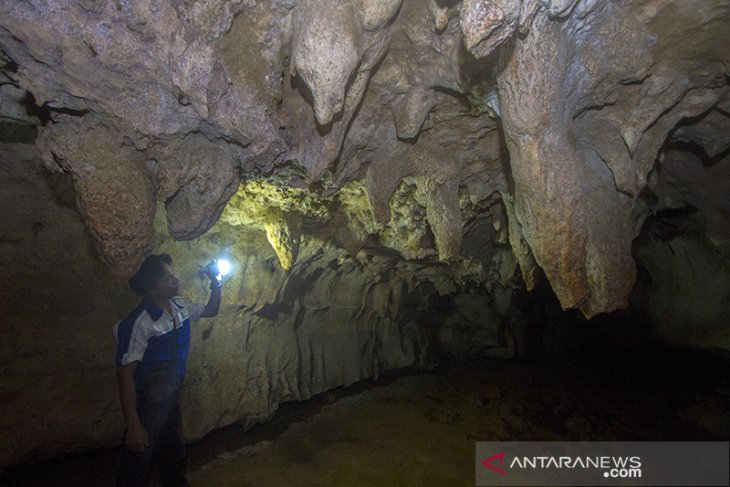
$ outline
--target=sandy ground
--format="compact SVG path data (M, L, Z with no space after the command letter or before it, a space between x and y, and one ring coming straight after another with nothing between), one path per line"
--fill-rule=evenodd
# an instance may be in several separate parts
M307 402L284 405L271 422L246 432L234 426L189 446L189 480L193 486L239 487L390 486L474 486L474 442L505 440L695 440L728 438L728 370L725 362L709 363L704 358L676 356L671 352L641 353L631 357L611 356L589 357L585 360L508 361L489 359L444 366L429 372L391 374L376 382L368 382L322 394ZM113 485L118 450L107 450L24 468L9 473L0 481L1 485Z
M591 377L589 371L573 370L564 363L545 370L538 364L518 364L493 361L476 370L453 369L445 373L401 377L389 384L343 398L322 407L320 412L292 425L278 438L228 452L193 471L189 479L194 486L240 486L263 487L288 485L305 487L326 486L380 487L385 486L474 486L474 442L481 440L573 440L706 439L714 436L690 423L683 413L685 398L660 383L658 388L617 386L609 377Z

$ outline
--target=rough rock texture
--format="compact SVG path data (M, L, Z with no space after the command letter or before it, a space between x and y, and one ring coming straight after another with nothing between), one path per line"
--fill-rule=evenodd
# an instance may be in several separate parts
M634 254L642 272L634 299L636 305L644 311L650 320L653 335L675 344L711 348L730 348L730 328L727 323L730 312L730 249L717 247L706 236L705 220L697 210L692 208L665 210L647 220L642 236L635 241Z
M62 171L71 173L78 196L78 206L85 214L88 227L99 246L101 254L114 274L123 277L133 274L138 266L138 256L152 250L152 223L155 212L155 203L152 181L145 172L145 162L141 154L132 147L126 146L117 132L100 121L92 114L66 123L54 124L44 131L36 144L44 151L46 166L51 167L58 166Z
M5 213L0 230L0 248L3 254L0 269L0 308L4 317L0 339L0 364L3 374L0 390L2 417L0 424L6 438L0 445L0 463L3 468L25 459L46 457L61 452L111 444L109 435L118 433L118 410L112 403L115 392L114 372L109 359L114 347L109 320L128 312L136 301L125 284L111 278L94 250L93 239L77 209L73 182L68 174L46 171L35 146L27 144L4 144L0 149L0 204Z
M196 301L205 301L209 291L199 268L214 257L229 256L235 267L226 284L221 312L216 319L201 321L194 329L183 402L185 436L190 441L233 422L249 427L270 418L281 402L305 399L324 391L378 375L386 370L432 364L441 350L459 353L505 348L503 316L483 285L487 280L483 265L407 260L391 249L373 248L351 254L327 236L348 231L346 212L356 214L368 209L366 194L355 187L325 198L286 183L301 167L280 168L276 177L250 177L230 201L219 220L204 236L186 241L176 240L167 231L164 203L158 202L152 243L155 252L170 252L176 264L176 273L184 283L183 294ZM78 183L71 174L47 169L33 144L6 144L0 147L0 205L16 209L4 217L0 231L2 312L4 317L0 356L3 378L0 388L0 424L6 439L0 448L0 468L78 450L117 444L122 427L115 377L112 326L138 303L126 284L109 276L76 205ZM509 248L490 250L509 262ZM505 284L491 283L509 295L509 276ZM514 261L500 270L511 275L515 269ZM296 241L281 238L285 228ZM445 303L460 299L459 310Z
M730 241L730 226L727 219L730 214L730 198L717 198L716 195L726 193L730 185L730 158L727 153L730 148L730 116L715 108L705 118L679 127L673 134L656 167L649 184L650 191L657 197L653 210L691 206L698 209L706 221L706 233L708 238L719 246Z
M269 170L283 161L296 160L307 170L304 181L322 183L323 191L337 191L347 180L364 178L377 223L389 220L388 203L405 177L414 177L427 193L427 217L441 260L458 257L463 226L455 209L458 187L467 188L473 201L483 200L496 191L508 192L504 182L513 177L514 219L510 224L526 277L533 260L543 268L564 307L580 307L587 316L625 306L636 273L629 249L643 215L633 210L661 147L678 122L720 113L727 93L725 30L729 8L726 2L654 1L567 0L507 2L469 1L453 5L430 1L425 9L415 0L325 2L321 0L251 2L242 1L135 4L124 2L3 2L2 51L11 69L4 70L14 86L25 91L60 124L77 124L53 113L90 114L141 154L119 157L152 161L160 191L156 196L167 203L170 233L180 239L196 238L212 226L236 188L236 171ZM94 212L107 203L90 194L108 192L105 180L77 176L79 197L90 202L86 221L115 274L128 275L150 246L143 239L123 252ZM144 216L117 214L120 222L150 227L150 188L140 170L117 179L147 193ZM510 156L510 175L485 167L495 160L494 117L500 118ZM48 161L54 144L81 145L77 131L45 127L42 148ZM722 134L700 128L712 153ZM112 158L99 164L120 171ZM688 126L681 137L699 139ZM481 179L477 192L470 179Z
M510 164L515 182L515 215L522 228L522 233L564 307L580 307L588 316L625 305L636 275L630 253L634 232L631 214L635 199L646 183L646 176L670 130L682 119L702 114L727 95L726 54L707 50L730 14L728 5L697 13L695 2L630 2L620 5L614 2L580 2L576 13L561 23L550 18L572 8L553 1L550 8L537 14L526 37L515 39L509 50L502 50L504 67L498 78L502 119L511 156ZM688 24L666 26L669 15L685 19L702 18L703 29L690 35ZM674 46L683 33L693 39L678 52Z
M176 257L192 298L203 297L196 266L224 252L238 265L221 317L199 330L186 399L186 429L189 439L236 420L249 424L269 417L281 401L300 398L396 367L425 364L432 350L462 353L490 348L493 355L510 355L523 346L510 341L522 325L511 295L516 286L534 287L542 269L564 308L579 307L588 317L626 306L636 273L631 246L649 215L667 209L695 206L707 222L700 245L683 246L706 257L727 243L728 79L728 0L524 0L520 1L362 0L207 0L142 2L94 0L8 0L0 3L0 146L3 187L2 260L3 305L12 304L1 363L9 378L1 387L3 427L18 444L0 453L0 465L117 441L120 422L112 378L110 325L132 305L119 278L129 277L147 252L169 250ZM678 265L657 247L645 261L658 262L657 277ZM725 308L722 299L706 303L708 316ZM723 331L700 343L725 346ZM39 309L15 301L28 292ZM662 321L669 307L651 314ZM697 325L686 319L675 327Z
M239 176L237 170L237 162L244 159L240 146L221 142L214 143L200 134L191 134L180 140L171 140L148 149L147 154L155 158L147 160L151 170L156 173L159 186L157 199L166 203L169 234L178 239L190 239L202 234L212 226L223 211L228 200L238 190Z
M154 159L157 146L168 156L176 149L185 152L191 148L178 141L193 133L203 133L219 147L207 151L223 169L190 165L188 180L166 180L179 186L166 189L177 197L171 201L171 232L179 238L191 238L202 233L215 222L227 200L235 190L235 177L223 167L269 162L284 149L267 106L269 93L249 84L232 85L226 66L224 52L216 52L212 47L230 28L235 16L254 7L254 3L242 1L140 4L132 2L4 2L0 10L4 22L0 34L3 54L14 63L10 75L14 84L33 94L36 104L52 111L99 114L106 129L114 130L116 138L140 152L133 159ZM129 276L149 248L147 244L134 245L127 256L116 256L116 245L101 240L118 238L98 230L99 222L89 215L88 222L107 260L117 274ZM74 128L58 129L49 127L48 143L43 146L48 160L54 143L72 147L82 144L84 135ZM110 193L108 181L118 176L87 178L77 189L83 201L86 193ZM155 192L140 173L130 173L124 187L132 191L145 191L140 200L155 201ZM131 212L116 217L131 228L140 225L141 216ZM99 163L109 167L118 165L114 158L133 157L120 151ZM281 41L272 25L269 42L275 52ZM151 235L151 217L145 211L145 234ZM236 150L227 149L228 140L238 146ZM97 122L83 121L82 127L90 127ZM262 56L267 50L258 48L256 55ZM201 182L192 182L202 170ZM104 204L94 196L95 205Z

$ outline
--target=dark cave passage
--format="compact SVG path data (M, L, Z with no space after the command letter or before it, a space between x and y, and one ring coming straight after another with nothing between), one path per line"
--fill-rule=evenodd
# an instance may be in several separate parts
M726 354L617 339L616 321L597 328L572 341L577 348L569 354L551 354L513 360L478 357L444 360L432 370L404 370L385 373L381 378L334 389L302 402L283 403L270 421L247 430L235 425L219 430L188 446L190 485L275 486L279 485L318 486L324 485L393 486L420 485L469 485L473 480L473 446L475 441L674 441L725 440L728 436L728 404L730 385L730 360ZM11 470L2 477L0 485L20 487L80 485L97 486L113 485L120 449L104 449Z

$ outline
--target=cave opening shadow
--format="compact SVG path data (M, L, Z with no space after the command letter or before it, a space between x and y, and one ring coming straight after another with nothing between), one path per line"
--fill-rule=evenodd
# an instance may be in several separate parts
M542 270L533 291L517 291L516 299L527 323L524 336L524 357L516 359L572 372L569 379L611 385L629 393L650 397L656 407L664 411L682 411L695 405L707 394L725 396L730 385L730 354L725 350L696 348L661 341L652 334L652 325L643 305L641 290L647 278L639 267L639 275L627 309L601 314L588 319L577 310L563 310ZM480 356L481 366L489 366L490 357Z

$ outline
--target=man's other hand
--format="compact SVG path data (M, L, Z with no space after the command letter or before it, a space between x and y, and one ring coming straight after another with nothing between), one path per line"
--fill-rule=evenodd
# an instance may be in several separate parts
M144 428L140 425L127 429L124 436L124 444L127 449L133 452L143 452L148 446L148 435Z

